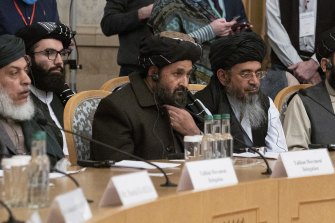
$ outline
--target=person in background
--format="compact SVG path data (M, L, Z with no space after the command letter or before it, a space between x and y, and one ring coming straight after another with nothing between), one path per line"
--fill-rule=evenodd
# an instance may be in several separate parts
M15 34L18 30L35 22L59 22L59 18L56 0L0 0L0 34Z
M315 53L315 43L318 42L319 34L335 26L335 1L331 0L266 0L267 33L272 51L271 57L272 69L283 70L289 70L298 79L300 83L309 83L316 84L321 81L321 77L318 71L319 65Z
M24 40L26 48L26 53L31 57L32 61L30 76L32 83L31 90L32 94L31 96L36 106L40 108L44 117L42 117L59 128L63 128L63 120L64 106L67 100L74 94L65 83L64 62L68 57L70 51L68 50L73 34L69 27L61 23L39 22L21 29L15 34ZM65 136L63 132L54 128L45 126L55 133L58 142L61 146L65 155L68 155L68 151Z
M288 147L291 150L300 150L310 148L310 143L312 147L326 148L328 144L332 144L335 143L334 133L335 129L335 64L335 27L321 34L316 49L316 56L320 65L320 67L326 78L325 80L318 84L301 91L293 97L289 104L285 115L284 124L284 129L287 141Z
M186 33L195 38L197 42L202 44L203 48L203 54L200 61L196 63L197 67L196 77L190 81L204 84L208 83L212 73L208 59L209 48L211 41L218 37L226 36L232 33L251 28L250 27L244 8L243 2L240 0L205 0L201 1L187 0L159 0L154 3L153 11L148 21L148 25L151 26L154 33L158 33L167 30L176 31ZM245 28L237 28L235 29L233 25L238 24L245 24Z
M212 43L209 57L214 75L212 76L209 84L202 90L196 93L195 96L202 101L212 114L221 114L225 113L230 114L231 120L231 133L234 138L234 151L239 153L241 148L252 147L266 147L267 150L273 152L283 152L287 151L287 147L283 130L279 117L279 113L271 99L260 92L260 81L267 73L261 69L261 64L264 58L266 51L264 41L256 33L250 32L242 32L238 34L220 38Z
M13 35L4 34L0 36L0 159L3 157L9 157L16 155L29 154L31 145L32 135L35 132L39 130L47 131L47 153L50 159L52 165L65 156L64 155L62 149L58 144L55 136L52 132L48 132L44 126L40 126L34 117L36 109L31 99L30 88L31 81L28 75L30 67L30 60L29 56L25 55L25 46L23 40Z
M140 64L138 64L139 48L140 41L144 38L153 35L146 24L146 22L151 13L154 0L107 0L104 10L104 14L100 24L103 33L107 36L118 34L120 44L117 57L117 63L121 66L119 76L126 76L132 72L141 70Z
M197 125L203 122L204 108L199 101L194 99L192 94L187 90L189 78L194 70L192 64L200 58L202 48L188 35L176 32L164 32L144 39L140 45L140 55L139 60L145 71L140 73L136 72L129 75L130 83L121 89L101 100L94 117L93 124L92 138L146 159L160 159L173 158L183 154L183 135L200 135L200 130ZM91 157L95 160L117 160L130 159L130 157L99 145L91 144Z

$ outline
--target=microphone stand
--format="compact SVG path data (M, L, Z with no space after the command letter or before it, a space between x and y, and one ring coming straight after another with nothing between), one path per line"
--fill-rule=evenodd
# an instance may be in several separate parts
M272 173L272 171L267 160L258 150L253 148L254 147L248 147L250 148L246 148L246 150L249 149L254 152L258 154L264 161L267 167L266 171L261 174L266 175L271 175Z
M176 184L171 182L163 169L157 165L144 159L140 157L127 152L121 150L115 147L111 146L107 144L96 140L92 138L89 138L80 134L68 130L62 129L61 129L49 123L45 120L41 119L38 119L37 122L42 125L47 125L58 130L64 131L65 132L79 137L91 142L91 141L97 144L113 150L128 156L135 159L135 160L139 160L144 162L148 164L157 168L164 176L166 181L162 184L159 186L166 187L175 187L178 185Z
M68 174L65 172L61 171L56 168L53 168L52 171L55 172L62 174L71 179L74 184L75 184L77 188L80 188L80 186L77 180L69 174ZM93 200L89 199L86 199L88 203L93 203Z
M24 221L16 220L12 212L8 206L1 200L0 199L0 204L5 208L9 215L9 216L8 220L3 223L24 223Z

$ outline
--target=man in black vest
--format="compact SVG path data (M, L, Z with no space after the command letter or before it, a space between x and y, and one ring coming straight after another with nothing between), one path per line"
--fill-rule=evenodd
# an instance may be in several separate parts
M27 54L32 58L32 65L30 75L32 82L31 90L34 103L43 112L44 118L50 123L52 123L62 129L63 125L63 118L64 106L68 99L73 95L73 91L65 84L64 61L68 58L70 51L68 48L74 35L68 26L60 23L44 22L38 22L20 29L15 35L24 39ZM68 155L68 150L64 133L52 127L47 127L56 134L58 143L63 149L65 155Z
M278 110L275 107L271 99L264 95L259 91L260 85L260 79L265 76L265 71L261 71L261 63L265 55L266 50L264 41L256 34L252 32L243 32L238 34L218 39L212 44L209 57L213 73L214 73L208 86L203 90L194 95L201 100L211 113L218 114L229 113L231 118L231 132L234 138L234 151L238 152L240 148L251 147L267 147L268 151L279 152L287 151L287 148Z
M322 71L326 76L326 80L312 87L306 89L299 92L299 94L294 96L289 104L285 117L284 124L284 128L288 146L288 148L296 150L301 149L308 149L310 144L319 144L318 147L323 147L329 144L335 143L335 112L334 114L335 106L335 54L335 28L333 28L321 34L316 50L316 54Z
M271 59L273 69L288 70L302 83L309 83L316 84L320 82L321 78L318 72L318 62L315 53L315 45L318 41L320 33L335 27L335 1L331 0L266 0L267 32L272 50Z

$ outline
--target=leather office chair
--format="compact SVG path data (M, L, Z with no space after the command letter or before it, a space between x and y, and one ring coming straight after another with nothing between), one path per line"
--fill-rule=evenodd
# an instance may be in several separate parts
M65 107L64 114L64 129L69 130L81 135L91 138L92 134L92 124L95 112L101 99L105 97L111 93L111 92L100 90L91 90L87 91L80 92L71 97L67 103ZM68 146L69 156L70 161L72 165L76 165L78 160L90 160L90 142L80 137L67 133L65 133Z
M128 83L129 83L129 77L127 76L121 76L123 77L119 77L113 78L104 83L100 88L100 90L109 91L109 92L113 92L117 90L124 85Z
M274 103L280 114L280 118L282 123L283 123L285 117L285 113L288 105L289 100L293 94L301 89L304 89L309 87L313 85L311 84L299 84L297 85L289 86L284 88L280 91L278 93L275 98Z

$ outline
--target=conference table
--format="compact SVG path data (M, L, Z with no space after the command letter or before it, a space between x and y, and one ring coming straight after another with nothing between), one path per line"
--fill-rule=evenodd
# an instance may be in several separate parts
M128 168L86 168L86 170L72 175L79 183L87 199L94 200L90 205L93 216L88 222L142 223L146 222L165 223L194 223L250 223L274 223L278 222L283 223L293 222L309 223L332 222L335 218L335 174L298 178L271 178L267 175L260 174L266 169L262 160L251 158L236 158L234 167L239 183L235 185L198 191L177 192L175 187L163 187L159 186L166 181L163 177L150 177L159 196L156 200L129 206L117 206L99 207L99 202L111 177L140 170ZM72 190L76 188L73 182L65 177L50 180L54 186L50 186L50 204L55 196ZM28 219L35 210L24 208L14 208L12 211L17 219L24 220ZM172 182L178 183L183 165L183 162L179 167L165 170L173 174L168 176ZM50 211L50 207L37 210L45 222ZM3 208L0 208L0 222L6 220L8 216ZM330 153L332 160L335 161L335 153ZM276 160L269 160L271 167ZM81 167L70 167L75 170ZM150 170L150 172L159 172L156 170Z

